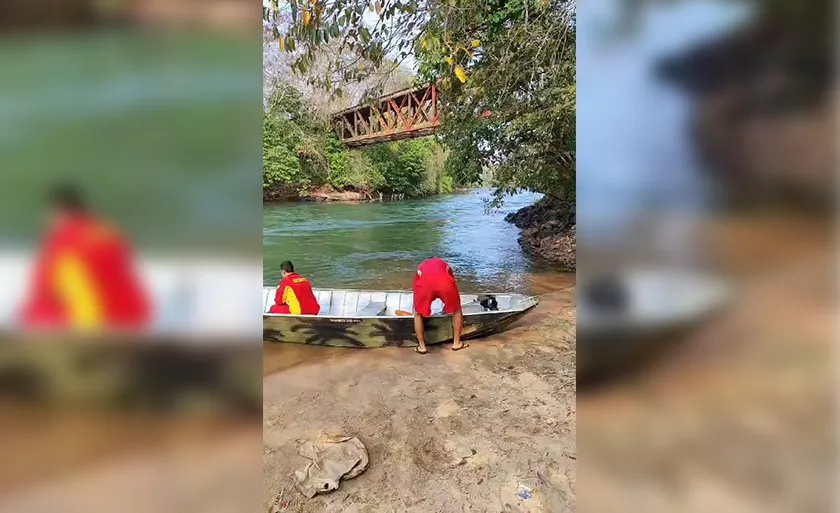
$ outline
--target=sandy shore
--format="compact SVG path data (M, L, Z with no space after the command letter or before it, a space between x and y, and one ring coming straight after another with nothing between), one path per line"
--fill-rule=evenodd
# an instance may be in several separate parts
M832 225L810 219L756 217L725 221L711 229L707 247L714 264L737 283L737 299L729 311L688 337L657 365L638 375L597 390L578 391L577 443L581 461L578 474L578 513L617 511L628 513L713 512L741 513L828 512L836 496L836 426L832 419L836 406L836 369L833 356L837 324L837 267Z
M211 513L260 511L259 499L261 467L259 463L261 440L259 425L250 420L193 419L76 411L36 413L0 407L0 451L6 463L0 473L0 511L22 513L57 511L68 513L148 513Z
M574 510L576 462L575 434L574 289L570 286L542 295L539 308L504 334L473 342L467 350L455 353L438 346L422 357L408 349L354 350L335 351L328 348L266 347L264 363L266 372L300 363L264 378L264 498L266 510L283 490L288 512L401 512L493 512L510 511L554 513ZM368 447L370 468L357 478L343 483L337 492L309 499L291 490L291 474L307 462L297 454L297 440L313 438L323 434L355 435ZM534 489L533 497L523 502L516 495L520 483Z

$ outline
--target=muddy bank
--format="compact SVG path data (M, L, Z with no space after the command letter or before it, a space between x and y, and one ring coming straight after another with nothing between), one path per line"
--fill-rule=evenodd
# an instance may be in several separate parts
M344 203L377 202L399 201L421 198L425 196L413 196L376 191L339 190L329 186L323 186L307 191L299 191L292 188L281 186L272 186L263 188L263 203L275 203L292 201L311 202L333 202ZM450 194L468 194L472 189L454 189Z
M381 200L382 196L378 193L370 193L361 191L349 190L338 190L328 186L311 190L307 195L301 198L306 201L327 202L355 202Z
M522 230L519 242L524 251L536 260L556 266L567 271L576 271L576 211L574 205L570 205L556 198L546 196L535 204L508 215L505 219Z
M269 203L299 200L301 196L300 191L296 190L296 189L280 185L273 185L266 187L264 184L263 191L263 203Z
M338 202L357 202L374 200L374 196L368 193L349 190L338 190L328 186L316 188L308 191L302 191L287 187L277 185L263 188L263 202L267 203L287 201ZM378 192L373 194L376 194L375 198L379 198Z
M575 310L573 289L542 295L539 308L505 333L471 343L468 349L455 353L437 346L421 357L409 349L347 350L267 376L264 380L264 501L266 510L284 488L290 512L356 511L369 513L390 512L510 511L551 513L574 510L576 480L575 411ZM308 499L290 490L290 475L306 461L296 453L297 441L323 434L340 433L359 437L369 450L370 468L362 475L344 483L335 493ZM535 490L533 497L524 502L515 496L520 483Z
M263 203L269 203L291 201L314 202L338 202L349 203L383 201L399 201L412 198L403 194L392 194L375 191L339 190L329 186L323 186L307 191L299 191L292 188L280 186L272 186L263 188Z

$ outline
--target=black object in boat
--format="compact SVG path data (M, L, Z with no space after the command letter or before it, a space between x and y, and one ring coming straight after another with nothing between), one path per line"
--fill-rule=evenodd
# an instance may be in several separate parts
M498 303L495 297L491 295L487 295L480 301L480 305L486 310L493 311L499 311Z
M626 285L620 277L610 274L606 274L592 278L584 282L581 293L581 298L584 304L594 310L617 312L625 311L628 306L629 299Z

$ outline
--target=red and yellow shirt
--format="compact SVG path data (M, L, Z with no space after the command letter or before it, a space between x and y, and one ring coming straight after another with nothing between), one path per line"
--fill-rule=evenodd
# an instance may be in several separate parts
M112 330L135 330L147 327L151 323L152 310L150 301L133 264L132 253L128 245L114 229L100 221L88 216L78 216L68 220L50 232L36 261L31 280L29 294L22 313L22 322L25 327L44 327L70 329L79 331Z
M295 273L291 273L280 282L275 297L275 304L270 311L273 313L288 313L296 315L317 315L320 310L320 306L317 301L310 283L307 279Z

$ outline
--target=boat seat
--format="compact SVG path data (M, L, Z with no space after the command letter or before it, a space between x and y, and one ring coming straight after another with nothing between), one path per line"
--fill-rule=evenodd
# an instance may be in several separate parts
M386 302L372 302L367 305L356 312L356 315L361 316L379 316L384 314L386 310Z
M480 313L484 311L484 307L477 301L471 301L473 302L466 303L462 305L462 312L465 314L471 314Z

